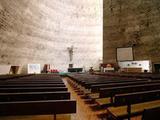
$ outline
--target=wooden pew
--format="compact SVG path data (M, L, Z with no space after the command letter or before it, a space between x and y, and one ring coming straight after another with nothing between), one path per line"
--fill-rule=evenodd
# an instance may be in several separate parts
M143 91L148 90L153 90L160 89L160 83L152 83L154 84L139 85L135 85L127 86L117 87L105 88L101 88L100 91L100 98L109 97L111 97L115 95L116 94L121 94L131 92Z
M41 100L39 101L26 101L4 102L0 102L0 116L9 116L26 115L47 115L51 114L54 115L54 120L56 120L56 114L67 114L76 113L76 101L70 100Z
M94 99L97 104L101 106L112 106L112 102L114 98L114 97L116 94L120 94L134 92L142 91L155 90L160 89L160 83L154 83L150 84L146 84L142 85L144 84L137 85L121 86L117 87L101 88L99 89L101 90L96 92L98 93L92 93L88 95L90 97L88 98Z
M126 118L127 116L128 120L132 119L131 118L131 116L139 115L142 114L144 109L148 109L156 107L160 107L160 90L153 90L151 91L147 91L131 93L121 94L115 95L113 101L113 107L109 107L108 109L108 113L110 113L109 118L113 118L117 120Z
M136 85L137 83L137 85L146 83L146 84L152 80L144 79L135 79L133 82L133 79L128 79L122 80L115 78L111 79L110 77L108 80L105 80L103 76L102 78L104 79L99 79L98 78L94 80L93 79L89 77L84 76L81 78L85 77L89 80L84 79L86 80L80 78L79 80L77 79L75 79L75 83L76 82L78 81L79 87L78 85L76 86L79 90L78 89L79 93L77 93L82 95L85 94L84 97L85 98L86 98L90 99L95 100L96 103L101 106L110 106L110 98L105 98L101 99L103 98L98 99L96 98L99 98L99 89L102 87L100 85L104 84L102 85L106 87L124 86L126 86L124 85L128 86L128 84L133 85L131 84ZM90 90L85 90L87 89L92 89ZM98 92L98 93L92 93L94 92ZM97 91L97 87L98 85L98 89ZM93 90L92 88L93 85ZM82 83L81 81L82 79Z
M143 80L120 80L116 79L118 80L108 80L104 81L106 80L101 81L93 82L82 83L82 86L84 86L88 89L90 89L91 86L95 85L108 84L113 84L116 83L114 84L119 83L124 83L129 82L127 83L132 82L136 82L134 81L138 82L142 82L151 81L147 79Z
M52 114L54 115L54 119L56 119L56 114L66 114L75 113L76 111L76 101L70 100L70 94L65 86L65 85L62 80L59 76L53 77L52 75L46 76L48 75L35 75L30 77L11 79L6 79L5 81L1 81L0 84L0 116L21 115L43 115Z
M34 75L24 75L26 77L21 77L22 75L19 75L19 77L15 77L11 79L8 79L11 77L9 76L13 77L11 75L7 75L4 77L8 78L6 80L14 81L17 80L21 81L24 80L32 80L37 81L41 80L45 81L50 80L57 80L55 81L60 80L61 82L61 79L59 75L47 74L38 74ZM3 78L1 75L0 78Z
M6 85L7 84L11 85L14 84L12 85L17 84L64 84L63 81L6 81L4 82L0 82L0 85Z
M34 77L32 78L24 77L26 78L13 79L9 80L11 79L9 79L5 81L1 81L4 82L12 81L10 82L15 81L13 82L17 81L21 82L19 81L36 81L34 82L45 81L43 82L47 81L50 81L55 82L53 81L59 82L57 81L62 81L62 79L58 77L59 78L52 78L46 79L48 78L40 79L35 79Z
M158 78L159 80L160 76L159 74L147 73L96 73L93 75L107 76L111 76L118 77L116 76L121 77L127 77L125 78L129 77L140 78L145 78L143 79L148 78L150 78L148 79L153 78Z
M155 90L160 89L160 84L154 83L154 84L138 85L124 86L118 87L104 88L106 89L101 88L99 93L96 93L96 97L95 97L97 104L104 106L112 106L112 103L114 99L114 96L117 94L122 94L134 92L145 91L151 90Z
M109 83L116 83L127 82L140 81L146 81L149 79L133 79L135 80L130 79L132 80L128 79L125 80L117 78L105 79L96 80L92 81L91 79L93 78L88 78L87 77L88 81L79 81L79 85L80 84L83 86L91 85L95 85Z
M0 88L16 88L20 87L18 88L23 87L21 88L28 87L65 87L65 85L63 84L16 84L12 85L6 84L8 85L0 85Z
M19 78L32 76L34 74L27 74L21 75L17 74L19 75L0 75L0 81L4 81L10 79L14 79L17 78L15 79Z
M143 111L142 120L160 120L160 107L155 107L157 108L146 109Z
M100 89L100 94L96 96L98 96L101 98L105 99L104 101L112 104L113 106L114 96L117 94L121 94L131 92L137 92L142 91L155 90L160 89L160 79L152 80L147 80L151 78L151 77L149 74L147 77L144 75L141 76L137 75L130 75L135 78L133 79L129 79L130 76L125 76L125 75L120 79L116 77L112 79L112 77L106 79L105 77L98 79L99 78L94 79L93 76L86 77L84 74L84 76L79 75L77 76L71 75L72 81L74 81L75 85L78 89L83 91L86 89L91 89L91 93L94 92L99 92ZM144 104L145 108L149 108L146 106L150 106L155 107L154 105L155 103L160 104L160 101L154 101L150 100L149 102L145 103L141 103L142 107ZM125 106L123 107L122 108L123 111L124 107L126 111L125 112L127 115L127 106ZM135 108L140 105L134 105L134 109ZM126 77L127 78L123 80L124 77ZM104 88L105 86L106 88L106 89ZM115 89L114 90L114 91L111 90ZM112 99L109 98L111 97ZM143 111L142 109L141 112Z
M119 84L117 83L121 84L120 83L122 84L126 82L129 82L127 83L132 82L130 83L137 82L146 82L151 80L147 79L135 79L127 78L129 79L124 78L126 79L122 78L118 78L110 77L112 78L104 77L96 76L96 78L94 79L95 76L88 76L90 77L83 75L78 75L78 78L77 76L73 76L70 78L74 78L72 79L75 83L75 87L77 87L81 86L87 89L91 89L93 85L94 86L98 86L99 84L99 86L103 84L103 85L108 84L117 84L115 83ZM70 75L68 76L70 77Z
M160 83L147 83L149 84L140 85L142 84L138 85L134 85L124 86L116 87L104 88L100 89L100 92L94 93L89 94L89 98L94 99L94 100L98 105L102 107L105 106L105 107L112 106L112 102L114 98L114 97L116 94L120 94L132 92L145 91L151 90L155 90L160 89Z
M82 76L82 79L80 76L80 78L78 77L75 79L72 80L76 83L74 84L76 89L77 86L77 88L80 87L84 87L86 89L91 89L92 87L92 86L96 85L96 86L104 84L111 84L122 83L129 82L127 83L132 82L142 82L151 81L147 79L124 79L120 78L122 79L116 78L109 78L109 80L106 76L106 78L102 77L104 78L98 78L99 76L97 77L96 75L96 79L93 79L93 76L87 77L85 79L85 76Z
M65 91L69 90L65 87L27 87L21 88L23 87L19 87L17 88L0 88L0 93L8 93L23 92L48 92L46 91L50 92L53 91L51 92L56 91Z
M88 88L91 89L91 92L97 92L102 88L118 87L123 86L138 85L152 84L155 83L160 83L160 81L153 81L150 80L146 81L139 81L127 82L113 83L107 83L109 84L105 83L107 84L92 85Z
M0 93L0 102L4 102L15 101L27 101L42 100L61 100L70 99L70 93L66 91L57 91L55 92L33 92L17 93Z

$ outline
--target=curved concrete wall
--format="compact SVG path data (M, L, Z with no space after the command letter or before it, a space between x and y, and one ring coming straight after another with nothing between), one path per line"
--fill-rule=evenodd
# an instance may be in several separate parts
M158 0L104 0L104 29L103 33L104 39L103 44L104 42L104 47L103 52L104 50L103 58L104 56L104 62L111 62L116 63L116 48L119 47L125 47L132 46L133 48L134 59L137 60L150 60L154 63L160 63L160 10L160 1Z
M43 67L43 64L53 64L57 69L64 70L68 68L68 63L73 63L75 67L84 67L87 69L91 66L97 67L100 59L102 59L102 0L45 0L0 0L0 64L4 64L19 65L24 69L28 63L40 63ZM69 54L67 48L73 46L74 46L73 53L73 61L69 61Z

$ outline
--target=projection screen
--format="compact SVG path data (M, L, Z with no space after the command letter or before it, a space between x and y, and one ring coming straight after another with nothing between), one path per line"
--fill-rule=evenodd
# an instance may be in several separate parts
M133 52L132 47L128 47L126 48L117 48L117 61L128 61L133 60Z

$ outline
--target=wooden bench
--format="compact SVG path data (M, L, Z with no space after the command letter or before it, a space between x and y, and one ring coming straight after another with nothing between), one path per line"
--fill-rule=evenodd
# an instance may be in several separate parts
M34 74L27 74L21 75L17 74L19 75L0 75L0 81L4 81L10 79L14 79L17 78L15 79L19 78L32 76Z
M26 115L50 115L48 114L54 115L54 120L56 120L56 114L67 114L76 113L76 101L70 100L42 100L40 101L26 101L4 102L0 102L0 116L9 116Z
M142 91L155 90L160 89L160 84L153 83L155 84L138 85L124 86L117 87L105 88L100 89L100 92L99 93L95 93L97 94L95 99L99 99L106 98L105 101L100 102L96 100L94 100L98 102L97 103L102 105L103 104L106 106L112 106L112 103L115 95L118 94L122 94L129 93L134 92L132 93Z
M17 93L0 93L0 102L4 102L15 101L27 101L42 100L59 100L70 99L70 93L65 91L57 91L55 92L33 92Z
M130 93L115 95L114 99L113 100L113 107L109 107L108 110L109 115L108 116L109 118L116 119L116 120L123 119L127 117L128 119L129 120L131 119L131 116L139 115L142 114L144 109L148 109L158 107L160 107L160 90L151 90L153 91L148 91L140 92Z
M111 83L107 84L106 82L106 84L92 85L90 86L91 92L97 92L102 88L118 87L123 86L137 85L151 84L156 83L160 83L160 81L153 81L147 80L149 81L138 81L128 82L124 82L120 83L122 82L118 83Z
M148 79L142 80L117 80L119 79L115 80L106 80L105 82L105 78L103 81L89 82L83 83L82 86L84 86L88 89L92 88L90 87L94 85L108 84L113 84L120 83L124 83L129 82L127 83L132 82L138 81L136 82L141 82L150 81Z
M15 88L20 87L18 88L23 87L21 88L28 87L65 87L65 85L63 84L17 84L11 85L7 84L9 85L0 85L0 88Z
M109 97L111 97L115 95L116 94L126 93L133 92L141 91L150 90L160 89L160 83L152 83L154 84L139 85L135 85L127 86L117 87L105 88L101 88L100 91L100 98Z
M54 78L52 75L46 76L48 75L35 75L31 76L22 78L8 79L5 80L0 82L0 116L7 116L28 115L47 115L51 114L54 115L54 119L56 119L56 114L65 114L76 113L76 101L72 100L68 100L70 99L70 93L66 91L68 90L60 77L56 75Z
M63 82L62 79L58 78L46 79L47 78L42 79L38 79L25 77L26 78L12 79L10 81L10 79L3 81L0 82L15 82L28 81L32 81L37 82L42 81L40 82L44 81L42 82L48 82L46 81L51 82Z
M27 87L21 88L23 87L19 87L17 88L0 88L0 93L8 93L23 92L48 92L46 91L50 92L53 91L51 92L58 91L66 91L69 89L65 87Z
M157 108L147 109L146 109L143 111L142 120L160 120L160 107L155 107Z
M129 77L138 78L142 78L146 79L144 78L155 79L160 79L160 75L159 74L147 73L94 73L94 75L105 76L109 76L120 77L124 77L128 78Z
M76 76L75 83L76 81L78 85L76 86L79 90L78 91L82 92L79 94L84 94L85 99L86 98L95 100L96 103L101 106L105 105L110 106L111 102L110 98L100 97L99 98L100 93L99 95L99 89L102 87L108 87L108 88L120 86L128 86L128 84L131 85L135 85L144 84L149 82L150 84L151 80L145 79L124 79L124 81L121 77L121 79L115 78L110 78L105 80L105 77L100 78L92 79L93 76L85 77L87 76L79 75L83 77L79 79ZM84 79L82 79L86 77L89 80ZM72 77L74 78L73 75ZM87 90L88 89L90 90ZM86 96L88 97L85 97Z
M126 81L124 80L128 81L141 80L143 79L128 78L116 77L110 77L106 76L104 77L96 75L82 74L74 74L76 75L69 74L68 77L72 79L74 81L78 83L95 83L93 82L97 83L100 82L101 83L109 81Z
M14 84L12 85L17 84L64 84L63 81L6 81L4 82L0 82L1 85L6 85L7 84L11 85Z
M77 76L77 78L73 80L75 83L72 82L72 86L76 89L78 89L82 91L84 91L84 93L86 93L85 91L89 92L88 91L88 89L91 93L92 92L95 90L99 89L99 88L95 87L99 85L99 86L103 84L104 85L111 84L109 85L114 84L125 84L126 82L130 83L129 82L133 83L134 82L147 82L151 80L145 79L141 79L143 80L139 79L135 80L137 79L124 79L126 80L114 78L113 79L109 78L111 79L100 78L100 80L96 75L97 79L93 79L93 75L92 77L86 77L86 79L84 75L81 79L81 76L79 80ZM90 90L91 88L91 92Z
M135 85L124 86L114 87L104 88L100 88L100 91L98 91L94 93L93 92L87 95L90 97L88 98L95 99L96 103L100 105L111 106L112 100L113 102L113 97L117 94L127 93L130 92L145 91L157 89L160 89L160 83L151 83L153 84Z
M158 104L160 107L160 100L156 98L153 100L149 99L148 101L137 101L137 103L132 103L135 104L131 107L133 108L130 115L128 115L127 109L128 111L130 110L127 104L119 107L111 107L114 105L115 95L118 94L127 94L131 92L133 93L143 91L143 92L147 92L150 90L159 90L160 88L160 79L152 80L151 79L152 74L147 75L149 76L142 75L136 74L138 75L132 75L132 74L128 76L127 75L123 75L119 77L113 76L114 77L109 77L107 76L98 78L98 77L94 75L92 77L91 75L87 76L82 74L83 75L75 75L77 74L69 76L73 82L73 86L74 84L76 89L77 87L79 91L85 91L85 89L89 89L91 90L89 94L90 97L97 100L95 101L98 103L100 103L100 105L108 103L110 107L106 106L109 108L109 111L114 110L119 111L115 113L119 116L119 119L124 117L128 117L129 120L132 113L132 115L137 115L143 112L144 109L148 109L156 107L157 107ZM130 77L133 77L131 80ZM143 98L145 96L144 94Z
M132 82L146 82L151 80L147 79L136 79L126 78L128 79L124 78L126 79L122 78L118 78L110 77L112 78L105 77L95 76L91 76L91 74L88 78L87 76L82 74L83 75L73 76L71 74L71 78L75 83L75 88L78 87L82 86L83 87L86 89L90 89L94 88L91 86L96 86L100 85L104 84L102 85L109 84L116 84L116 83L118 84L123 83L121 84L128 82L128 83L130 82L134 83ZM70 78L70 75L69 76ZM97 78L94 78L95 77Z

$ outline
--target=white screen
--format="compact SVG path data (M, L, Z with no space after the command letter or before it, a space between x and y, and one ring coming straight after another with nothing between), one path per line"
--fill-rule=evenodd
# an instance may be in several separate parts
M122 61L133 60L133 56L132 47L127 47L129 48L117 48L117 61Z
M28 64L28 74L35 74L33 73L37 74L41 73L41 71L40 64Z

